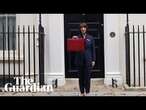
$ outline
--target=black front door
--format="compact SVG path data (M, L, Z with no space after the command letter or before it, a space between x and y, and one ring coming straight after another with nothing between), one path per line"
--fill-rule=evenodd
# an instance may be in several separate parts
M88 30L89 34L90 34L94 37L95 41L96 51L96 64L94 68L92 70L92 78L104 78L104 39L103 20L103 14L65 14L64 16L64 20L65 38L65 73L66 78L76 78L78 77L77 72L75 65L74 59L76 54L74 53L70 53L66 51L66 40L74 35L78 35L79 33L79 25L81 22L85 22L87 23L89 28Z

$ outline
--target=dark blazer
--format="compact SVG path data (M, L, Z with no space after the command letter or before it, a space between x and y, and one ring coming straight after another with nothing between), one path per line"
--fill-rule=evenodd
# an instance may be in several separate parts
M76 59L75 57L76 66L80 66L84 65L85 66L90 66L88 67L92 66L92 61L95 61L96 60L95 49L95 44L94 39L91 35L87 34L85 38L85 51L83 52L76 53ZM83 36L80 35L77 37L81 38Z

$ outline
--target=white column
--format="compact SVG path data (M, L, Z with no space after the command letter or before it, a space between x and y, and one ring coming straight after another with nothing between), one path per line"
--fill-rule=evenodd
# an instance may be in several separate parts
M45 32L45 83L48 84L52 79L56 79L57 77L59 86L62 85L64 85L65 81L65 71L64 54L64 18L63 14L42 14L42 25L44 26Z
M124 16L124 13L123 15L117 14L105 14L104 17L104 45L105 61L105 76L104 83L107 85L111 85L112 83L112 78L116 79L117 80L117 84L120 85L123 83L123 72L122 74L124 67L124 60L125 60L123 56L124 56L125 52L124 51L125 48L123 47L126 45L123 45L124 41L124 33L123 31L124 27L125 26L120 24L124 22L122 21L121 23L121 16ZM115 32L116 36L114 37L110 37L110 33L112 32Z

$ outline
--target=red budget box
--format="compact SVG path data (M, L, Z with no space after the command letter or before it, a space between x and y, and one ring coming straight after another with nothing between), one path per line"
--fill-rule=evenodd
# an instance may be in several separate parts
M69 38L71 39L67 39L67 51L70 52L80 52L84 51L85 47L84 49L84 39L81 38L77 39L73 39Z

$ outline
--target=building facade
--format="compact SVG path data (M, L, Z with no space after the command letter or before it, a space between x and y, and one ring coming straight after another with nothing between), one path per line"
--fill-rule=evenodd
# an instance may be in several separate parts
M103 23L102 21L101 25L103 28L103 41L101 45L103 45L102 47L103 57L102 64L104 64L103 69L105 71L102 71L103 77L95 77L95 79L99 79L100 78L104 80L105 85L111 85L112 83L112 79L116 79L118 85L122 85L126 84L126 58L125 54L126 54L125 48L126 50L125 43L125 27L127 23L127 21L126 14L103 14ZM44 28L45 35L44 46L44 72L45 84L47 84L53 79L58 79L58 85L61 86L65 84L66 74L66 56L65 37L66 33L65 22L65 18L66 14L43 14L41 15L42 21L42 25ZM21 28L23 25L28 26L28 25L33 26L33 25L37 28L39 24L39 14L16 14L15 17L16 26L20 25ZM129 14L129 24L130 26L135 25L141 25L146 24L145 20L146 16L146 15ZM37 47L38 45L37 40L38 42L38 37L36 37L36 57L38 52ZM2 57L1 58L1 63L0 70L2 70ZM20 42L20 47L22 43L23 44L24 43ZM33 74L33 68L31 71ZM38 71L37 73L36 71L37 75L38 77ZM19 58L23 57L23 55ZM36 64L38 63L36 60ZM82 14L85 15L87 14ZM17 49L17 44L16 47ZM97 62L98 64L98 59ZM96 75L96 70L95 73ZM68 77L71 78L73 77ZM2 52L1 55L2 56Z

